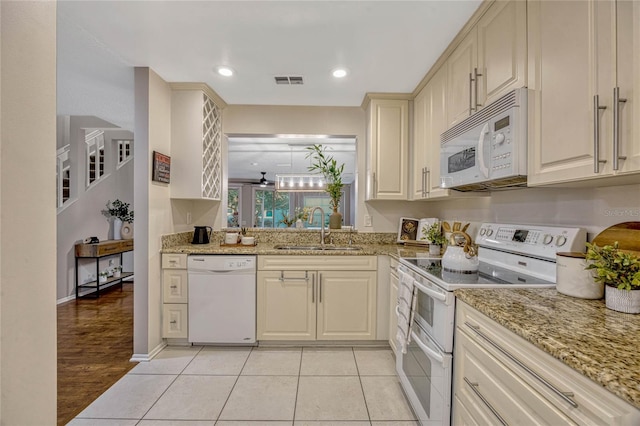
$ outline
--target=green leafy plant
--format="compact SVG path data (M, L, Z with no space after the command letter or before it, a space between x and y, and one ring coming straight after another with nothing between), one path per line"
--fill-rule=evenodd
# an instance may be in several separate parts
M587 248L586 259L589 263L585 269L594 271L594 280L608 286L615 287L621 290L636 290L640 289L640 260L633 254L620 250L617 240L613 245L607 245L600 247L594 244L587 243Z
M326 191L331 198L330 207L337 212L342 195L342 189L344 185L342 182L342 175L345 164L338 165L336 160L331 156L326 154L326 148L320 144L316 144L306 148L309 152L305 158L312 158L312 164L308 167L308 171L316 172L320 172L323 176L327 183Z
M446 242L446 238L444 236L441 231L441 226L439 222L436 222L427 228L427 225L423 226L422 232L430 242L430 244L437 245L442 245Z
M107 200L106 208L101 211L102 214L109 219L112 218L117 218L125 222L133 223L134 218L134 214L133 210L129 211L130 203L125 203L117 199L112 202Z

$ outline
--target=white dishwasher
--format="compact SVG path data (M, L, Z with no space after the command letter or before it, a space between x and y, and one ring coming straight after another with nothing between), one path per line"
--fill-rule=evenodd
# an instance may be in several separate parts
M188 259L188 341L194 343L247 344L256 342L256 256L206 255L190 255Z

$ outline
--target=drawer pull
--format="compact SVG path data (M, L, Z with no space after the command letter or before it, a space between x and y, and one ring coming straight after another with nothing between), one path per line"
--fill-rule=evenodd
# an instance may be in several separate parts
M575 395L571 392L564 392L558 389L514 356L497 344L481 331L479 326L471 324L465 320L465 325L472 329L475 333L500 352L539 381L566 402L575 408L579 406L574 400L570 399Z
M497 411L486 399L477 388L479 387L478 383L472 383L467 377L463 377L464 381L468 384L471 389L482 401L500 422L503 426L508 426L508 423L501 417Z
M177 285L171 285L170 288L173 289L177 289Z
M307 281L307 283L309 279L308 275L308 271L305 271L305 276L304 278L300 277L301 278L296 277L290 278L286 278L284 275L284 271L281 271L280 278L279 276L279 281L283 282L286 281Z
M171 322L170 320L170 324L177 324L177 321L176 320L172 320Z

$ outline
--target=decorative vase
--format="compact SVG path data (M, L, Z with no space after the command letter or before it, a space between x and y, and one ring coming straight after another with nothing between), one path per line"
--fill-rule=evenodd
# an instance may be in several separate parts
M105 283L107 280L107 276L101 275L99 277L99 283Z
M127 222L122 225L120 234L123 239L132 239L133 237L133 224L129 222Z
M295 222L295 227L298 229L303 229L304 227L304 225L301 219L297 219L296 224Z
M119 270L114 270L113 276L116 278L119 278L121 275L121 271Z
M433 244L429 244L429 253L430 255L439 256L441 252L441 246L439 245Z
M605 300L607 308L620 312L636 314L640 312L640 290L621 290L615 287L605 286Z
M113 239L116 240L122 240L121 231L123 223L121 219L117 218L113 218Z
M332 229L341 229L342 225L342 214L336 210L334 209L333 213L330 215L329 220L329 228Z

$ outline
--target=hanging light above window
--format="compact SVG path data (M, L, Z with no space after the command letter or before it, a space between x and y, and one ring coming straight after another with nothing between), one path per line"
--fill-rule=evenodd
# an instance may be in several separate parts
M283 192L321 192L325 190L326 186L322 175L314 174L316 175L308 174L276 174L275 185L275 190Z

